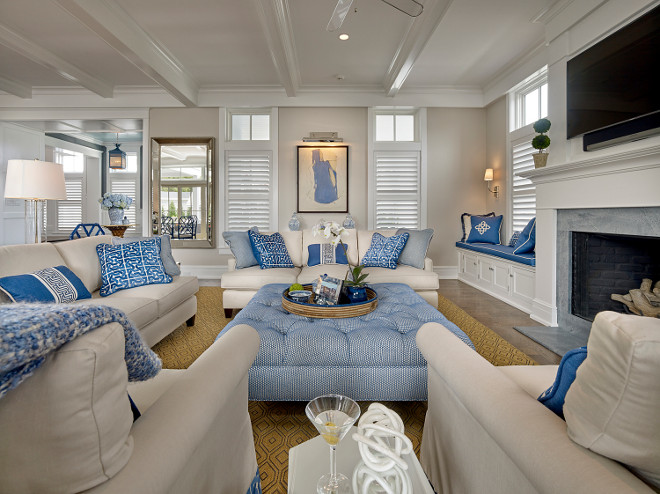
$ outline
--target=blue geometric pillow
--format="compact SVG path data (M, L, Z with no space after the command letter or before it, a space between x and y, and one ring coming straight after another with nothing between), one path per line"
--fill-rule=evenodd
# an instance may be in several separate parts
M334 248L331 244L310 244L308 248L309 257L307 265L309 266L313 266L321 264L348 264L348 262L344 248L341 244L337 244ZM346 251L348 250L348 246L346 246Z
M409 233L405 233L394 235L390 237L385 237L377 232L375 232L372 237L371 245L362 260L362 264L366 267L380 267L392 269L396 269L399 257L409 237Z
M532 218L525 227L521 233L519 238L515 245L513 253L515 254L519 254L531 252L535 251L535 238L536 222L536 218Z
M566 394L576 377L576 373L579 366L583 363L587 356L587 347L584 346L579 348L571 350L565 354L560 362L555 380L552 386L539 396L538 401L542 403L548 408L564 420L563 407L565 400Z
M276 268L293 268L294 265L290 257L283 238L280 233L277 232L271 235L260 234L251 230L248 233L254 255L258 262L261 269Z
M120 290L153 284L166 284L172 282L172 277L165 273L160 256L160 237L155 237L147 240L118 245L111 245L103 243L97 245L96 249L101 268L102 284L100 291L100 296L107 296Z
M500 244L500 233L503 215L493 217L477 216L471 216L471 229L468 237L466 241L468 243L478 242L483 243Z
M77 300L91 298L91 295L82 282L68 267L62 265L38 270L28 274L9 276L0 279L0 290L7 294L10 299L15 302L31 302L68 303Z
M521 232L517 231L514 231L508 244L508 246L512 247L516 247L515 246L519 238Z

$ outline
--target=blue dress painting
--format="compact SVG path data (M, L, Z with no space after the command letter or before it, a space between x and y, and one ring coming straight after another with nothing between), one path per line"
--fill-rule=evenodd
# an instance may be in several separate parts
M324 160L320 149L312 150L312 167L314 175L314 199L316 203L327 204L332 203L338 199L337 182L337 172L328 160Z

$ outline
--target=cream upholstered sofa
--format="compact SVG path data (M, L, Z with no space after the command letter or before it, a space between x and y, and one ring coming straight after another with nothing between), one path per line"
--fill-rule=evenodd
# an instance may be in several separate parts
M660 320L602 312L594 323L587 347L587 360L578 368L577 377L569 389L563 409L567 419L566 423L536 399L553 384L558 365L494 367L438 323L426 323L417 333L417 344L428 363L428 404L421 449L421 462L437 493L597 493L602 494L651 493L655 491L621 463L610 459L618 453L630 456L630 461L660 469L660 419L657 406L660 396L657 371L660 366ZM648 371L650 362L654 369L641 380L637 376L628 381L637 351ZM602 419L603 429L597 430L593 423L586 427L569 414L580 411L575 402L587 403L591 400L596 405L582 411L583 423ZM631 408L650 397L648 411L641 413L631 412ZM597 453L599 441L614 452L607 457ZM584 441L579 438L586 432L593 436ZM583 386L590 372L595 379ZM611 337L616 332L620 337Z
M308 245L328 242L321 236L314 236L312 230L279 232L283 238L294 267L262 269L258 266L236 269L236 261L232 256L228 261L228 271L222 275L221 286L224 290L223 295L223 305L226 317L231 317L233 309L243 308L262 286L272 283L284 283L290 285L294 283L310 283L320 275L327 274L333 277L344 279L348 267L344 264L324 264L308 267ZM424 269L399 264L396 269L369 267L364 269L362 273L368 273L367 283L403 283L408 285L434 307L438 304L437 290L439 286L438 275L434 272L432 259L426 257L424 261ZM349 263L354 266L359 265L371 244L373 233L377 232L386 237L396 234L396 228L386 230L349 230L349 236L344 240L347 250Z
M92 295L92 299L85 299L73 302L79 304L100 304L117 308L124 312L140 332L145 342L151 347L183 323L193 324L197 308L196 294L199 288L197 277L175 276L172 283L142 286L116 292L106 297L101 297L99 291L101 284L101 269L95 246L102 242L112 243L112 236L103 235L53 243L0 246L0 277L22 274L49 267L65 265L79 278Z
M250 419L248 412L248 371L259 348L259 338L255 330L245 325L236 326L214 343L187 370L161 370L154 379L138 383L129 383L124 357L125 341L123 329L118 323L106 324L71 341L49 355L43 365L24 381L0 399L0 492L7 493L154 493L235 493L260 492L249 488L258 482L256 456ZM134 422L127 391L142 415Z

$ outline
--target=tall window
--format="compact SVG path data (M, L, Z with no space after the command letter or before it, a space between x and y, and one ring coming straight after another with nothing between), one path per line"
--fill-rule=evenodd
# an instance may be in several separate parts
M56 147L52 149L53 162L63 165L67 198L66 200L52 201L48 204L56 206L48 211L48 233L53 234L68 235L80 223L84 222L86 217L84 213L84 199L87 195L85 172L85 157L83 153Z
M140 221L140 217L139 213L140 203L139 199L141 194L139 157L137 152L127 151L127 165L126 169L110 169L108 174L109 186L108 188L111 193L118 193L125 194L134 199L133 205L123 212L132 225L138 225ZM132 228L128 231L140 231L140 228Z
M531 125L537 120L547 116L548 108L548 95L547 66L512 89L509 94L510 114L510 129L509 137L510 149L509 165L510 188L509 209L511 220L511 231L521 231L525 226L536 214L536 192L535 187L530 180L522 177L520 173L534 169L532 153L536 151L531 145L531 141L535 134Z
M224 159L225 177L225 230L245 230L256 225L263 230L276 229L277 216L275 183L276 169L276 130L272 122L277 122L277 109L245 111L239 110L229 110L227 121L228 125Z
M424 172L425 126L425 109L413 111L398 112L370 110L370 119L372 123L371 156L370 155L369 227L378 229L391 228L421 228L425 226L425 201L422 185Z

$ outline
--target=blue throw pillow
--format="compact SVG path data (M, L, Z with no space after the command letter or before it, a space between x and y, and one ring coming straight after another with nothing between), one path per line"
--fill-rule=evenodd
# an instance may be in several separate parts
M119 245L113 245L102 243L96 246L101 268L102 285L100 291L100 296L107 296L120 290L146 285L171 283L172 279L164 270L160 255L160 237L155 237L151 239Z
M333 247L331 244L312 244L308 246L309 256L307 266L313 266L321 264L348 264L348 262L344 248L340 243ZM348 250L348 246L346 246L346 251Z
M508 244L509 247L515 247L516 244L519 238L521 232L515 231L512 235L510 240Z
M258 265L260 265L254 254L251 242L247 231L225 231L222 235L226 242L229 246L233 255L236 260L236 269L240 269ZM251 231L258 232L258 228L255 226L249 229Z
M522 231L514 248L513 254L519 254L533 252L535 249L535 238L536 222L536 218L532 218Z
M474 215L470 213L463 213L461 216L461 225L463 233L461 240L461 242L466 242L468 237L471 230L471 217L474 216L495 217L495 213L493 212L478 215Z
M262 269L277 268L293 268L294 266L287 249L283 237L277 232L271 235L260 234L250 230L248 234L253 250L254 255Z
M427 251L434 233L433 229L416 230L404 228L397 230L397 234L408 233L409 237L402 252L398 260L398 264L408 265L420 269L424 269L424 263Z
M490 217L482 216L471 216L471 229L466 242L470 243L477 242L481 243L500 244L500 233L503 216L499 214L499 216Z
M68 303L76 300L92 298L90 293L79 278L66 266L60 265L35 271L31 273L4 277L0 279L0 288L13 302L33 302Z
M409 237L409 233L396 234L390 237L385 237L377 232L375 232L372 237L371 244L362 260L362 264L366 267L380 267L392 269L396 269L399 257Z
M583 363L587 356L587 347L586 346L571 350L564 355L559 365L557 374L553 385L544 392L537 400L543 404L561 418L564 419L563 408L567 391L575 379L578 367Z
M160 255L164 270L169 276L179 276L182 272L173 257L171 243L171 237L167 234L157 236L160 238ZM117 245L140 241L149 239L154 237L129 237L125 238L112 236L112 244Z

